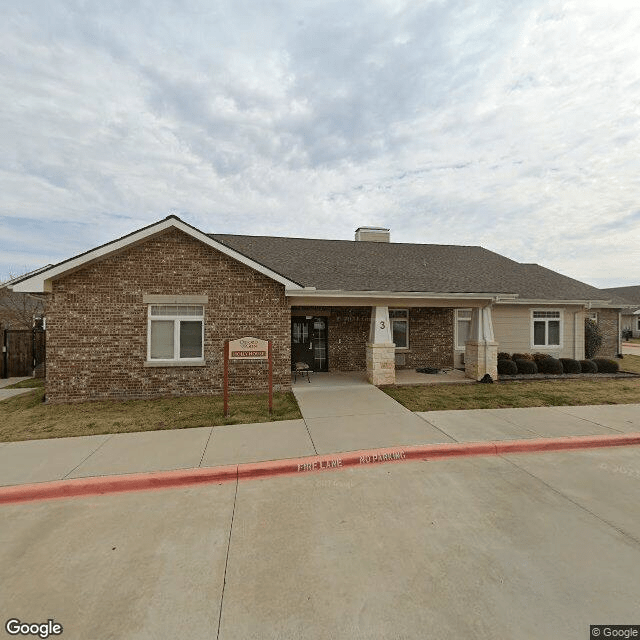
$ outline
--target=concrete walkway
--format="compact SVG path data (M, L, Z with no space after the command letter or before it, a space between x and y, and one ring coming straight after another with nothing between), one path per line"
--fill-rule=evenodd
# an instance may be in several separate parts
M16 396L32 392L34 389L30 388L22 389L8 389L7 387L22 381L31 379L31 377L10 377L12 378L0 379L0 401L2 401Z
M385 394L356 376L347 376L336 385L335 380L322 382L317 378L307 388L299 381L293 388L305 419L265 423L36 440L0 444L0 486L24 484L76 478L207 467L293 458L366 449L428 444L592 435L609 435L640 432L640 404L428 412L412 413Z
M640 343L623 342L621 346L621 350L622 354L640 355Z
M337 375L314 374L312 385L300 380L292 387L316 454L321 454L400 445L440 443L453 441L446 433L407 409L376 387L368 383L362 373L352 373Z

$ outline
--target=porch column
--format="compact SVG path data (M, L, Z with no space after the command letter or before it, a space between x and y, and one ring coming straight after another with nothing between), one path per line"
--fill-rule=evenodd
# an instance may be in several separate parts
M473 308L472 313L470 339L465 342L465 376L479 381L487 372L494 381L497 377L497 352L498 344L495 340L492 319L492 309L491 304L481 308Z
M367 380L375 386L395 384L395 347L391 337L388 307L384 306L372 307L369 340L366 345Z

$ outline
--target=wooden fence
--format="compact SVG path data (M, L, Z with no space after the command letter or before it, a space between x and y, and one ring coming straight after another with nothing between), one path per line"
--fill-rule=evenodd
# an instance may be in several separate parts
M0 378L33 376L35 371L36 377L44 377L45 373L46 351L46 331L39 329L25 330L5 329L3 337L3 350L0 367Z

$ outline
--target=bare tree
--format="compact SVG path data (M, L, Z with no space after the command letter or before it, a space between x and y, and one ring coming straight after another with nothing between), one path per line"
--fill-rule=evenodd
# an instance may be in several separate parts
M46 294L41 295L15 292L9 289L6 285L12 281L17 276L12 276L9 281L0 284L0 328L31 329L34 325L34 319L43 317L46 313L46 305L47 301Z

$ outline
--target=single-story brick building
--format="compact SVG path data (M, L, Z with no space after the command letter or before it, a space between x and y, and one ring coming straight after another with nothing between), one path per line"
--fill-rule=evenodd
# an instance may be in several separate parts
M495 377L497 351L545 352L560 357L584 358L584 315L596 313L608 339L601 355L612 356L619 352L620 302L600 290L534 264L522 264L477 246L429 245L390 242L389 230L369 227L358 228L354 241L215 234L206 234L173 216L12 283L14 292L48 292L46 393L49 402L66 402L105 398L131 398L222 393L224 340L249 336L272 341L274 386L280 390L290 389L292 362L306 362L315 371L366 371L372 384L393 384L396 369L424 366L464 368L468 376L479 380L486 372ZM265 388L260 369L264 364L231 362L230 390L247 391Z
M622 310L621 315L621 324L620 328L622 332L626 332L631 331L632 337L636 338L640 337L640 284L634 286L618 287L603 289L605 293L618 299L622 299L629 303L632 307Z

